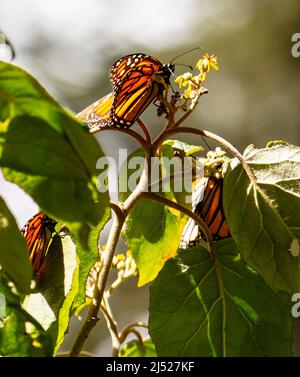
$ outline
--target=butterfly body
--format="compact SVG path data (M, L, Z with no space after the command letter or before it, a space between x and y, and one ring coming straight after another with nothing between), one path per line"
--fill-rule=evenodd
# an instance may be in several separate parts
M46 255L47 250L52 237L52 235L55 231L55 226L57 222L50 218L43 212L39 212L27 221L21 231L27 243L29 251L29 257L32 264L34 273L36 274L39 272Z
M149 105L152 102L158 97L169 84L169 79L171 74L174 70L174 65L170 64L164 65L155 58L145 54L141 53L139 54L133 54L124 56L112 65L109 76L113 88L113 92L105 96L78 114L79 117L88 122L90 126L104 127L105 126L121 128L129 128L138 118Z

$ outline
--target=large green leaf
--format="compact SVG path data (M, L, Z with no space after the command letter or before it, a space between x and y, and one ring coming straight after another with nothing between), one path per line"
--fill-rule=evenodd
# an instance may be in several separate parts
M68 221L84 221L96 225L103 216L109 200L108 193L99 193L96 187L96 162L103 154L96 140L82 124L79 120L59 106L38 82L26 72L19 68L7 63L0 62L0 109L2 122L0 136L0 165L6 178L22 187L42 208L56 217Z
M78 264L76 256L76 247L69 235L60 233L60 236L55 236L50 246L41 270L36 291L25 297L23 304L23 308L34 318L35 318L47 333L51 335L57 350L64 338L64 335L68 327L71 308L78 289Z
M187 217L174 210L154 201L143 198L139 200L131 210L125 224L123 231L123 236L129 248L132 252L139 271L139 281L138 285L141 286L153 280L161 269L166 261L177 253L183 228L187 220ZM143 156L142 152L139 150L129 156L128 160L122 167L119 176L119 187L125 176L129 181L135 172L135 169L128 169L130 159L139 156ZM175 199L172 192L161 193L170 200ZM122 200L126 199L130 192L120 193Z
M292 317L290 311L290 301L287 295L273 292L254 271L248 268L238 256L235 244L231 239L216 242L217 252L217 261L213 262L209 256L207 250L199 246L180 252L176 258L169 261L151 287L150 292L150 307L149 330L159 356L291 356L292 332Z
M80 156L68 139L55 130L47 123L40 119L27 116L15 117L9 124L2 124L0 140L0 162L5 178L23 188L46 211L59 218L69 221L84 221L96 224L101 219L108 201L108 193L99 194L96 188L96 159L102 156L101 150L94 154L94 175L89 171L90 167L83 163ZM90 144L96 142L90 134ZM80 132L85 132L79 127ZM98 204L94 205L97 199Z
M224 207L231 234L236 243L241 254L245 261L261 275L269 286L275 290L281 290L291 293L298 292L300 288L300 257L292 255L289 250L300 237L300 148L282 142L280 143L272 143L268 147L261 149L250 147L245 151L244 156L257 178L257 186L252 183L240 164L234 160L224 179Z
M186 222L186 217L178 213L176 214L160 204L149 200L141 199L131 211L124 228L123 234L129 248L132 252L139 271L139 281L138 285L141 286L153 280L161 269L166 261L175 255L177 252L183 228Z
M32 317L21 308L19 297L8 288L6 280L0 274L0 296L6 298L1 300L5 304L4 308L3 319L0 318L0 355L5 356L51 356L53 352L53 343L50 337Z
M25 241L21 234L16 222L13 216L6 205L3 199L0 196L0 264L3 270L7 273L17 286L19 290L24 293L28 293L30 289L31 280L33 276L32 268L29 259L28 249Z
M0 124L0 165L6 179L17 184L29 194L44 211L57 220L66 222L71 234L77 245L80 266L79 270L80 290L77 302L84 300L84 287L88 272L98 257L98 246L97 242L98 234L110 216L110 211L108 207L109 196L107 191L102 193L97 188L97 174L96 163L103 155L98 143L83 124L71 114L62 108L33 77L23 70L10 64L0 62L0 109L2 124Z

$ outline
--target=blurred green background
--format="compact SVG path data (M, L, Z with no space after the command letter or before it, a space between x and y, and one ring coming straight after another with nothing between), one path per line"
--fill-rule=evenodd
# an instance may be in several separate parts
M212 2L207 0L129 0L125 1L85 0L26 0L0 0L0 29L8 35L16 49L17 56L14 63L23 67L36 77L58 101L76 113L95 100L111 91L108 75L109 67L116 59L129 53L145 52L154 56L164 63L168 63L175 56L197 46L202 46L205 51L217 55L221 71L210 73L205 85L210 93L201 99L199 106L185 125L207 129L222 136L233 144L241 151L250 143L262 148L267 141L282 139L300 145L300 59L292 56L292 35L300 31L300 0L288 0L284 2L277 0L221 0ZM147 288L133 289L137 282L131 281L115 295L113 306L121 325L134 320L147 320ZM0 195L4 196L19 222L20 227L38 208L21 190L5 182L0 176ZM115 158L119 147L127 148L132 151L136 144L125 136L108 131L97 137L105 152ZM100 355L109 355L110 341L104 326L100 323L86 344L86 350ZM163 123L163 119L157 118L155 108L151 105L142 118L151 128L152 134L157 134ZM199 57L199 50L181 57L177 62L194 65ZM295 347L300 354L300 337L296 332ZM181 139L194 143L193 137L185 136ZM69 349L71 340L67 339L63 349ZM78 320L73 320L71 330L78 325ZM177 67L175 74L182 74L182 67Z

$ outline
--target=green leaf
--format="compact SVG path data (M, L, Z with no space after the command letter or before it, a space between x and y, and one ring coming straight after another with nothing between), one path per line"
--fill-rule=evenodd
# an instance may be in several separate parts
M90 175L85 166L71 144L60 133L56 131L47 123L38 118L23 116L13 119L9 124L0 126L2 130L0 141L0 162L5 178L21 187L46 211L56 217L69 221L87 221L95 224L100 220L108 201L107 194L99 195L94 182L96 178ZM100 152L94 155L94 163L101 156ZM95 199L99 199L99 205L94 205Z
M19 290L24 293L28 293L30 290L31 279L33 278L33 273L26 243L13 216L6 205L3 199L0 196L0 264L3 270L7 273L17 286Z
M300 239L300 148L286 143L273 143L262 149L250 147L245 151L244 156L257 178L257 186L253 185L240 164L233 160L224 180L224 208L230 231L244 260L262 276L265 281L272 289L285 291L291 293L298 292L300 288L300 258L291 254L289 250L295 245L295 240Z
M42 209L56 217L65 221L80 221L97 225L104 215L109 199L108 193L99 193L96 187L96 162L103 154L96 139L90 134L87 127L83 127L82 123L58 104L33 77L21 69L8 63L0 62L0 77L1 119L4 123L0 127L0 164L3 168L4 177L22 188L39 204Z
M160 148L162 175L164 178L171 177L170 183L163 186L163 190L167 193L170 192L169 199L177 201L176 202L191 210L191 197L193 188L192 183L195 178L193 175L196 171L196 165L198 174L199 172L199 165L194 158L188 156L192 154L203 150L205 148L198 146L190 145L177 140L166 140ZM204 169L204 164L200 166Z
M97 174L96 163L98 159L104 156L96 140L79 120L60 106L33 77L23 70L11 64L0 62L0 108L2 124L0 124L0 163L5 178L18 185L27 192L44 211L56 220L65 222L73 239L77 244L77 250L80 262L79 273L79 282L80 286L76 303L82 302L84 298L84 287L88 272L98 257L98 234L110 216L108 191L100 192L102 187L97 186Z
M78 262L76 256L76 247L69 235L60 233L60 236L55 236L50 246L41 270L37 287L36 292L26 296L23 302L23 307L42 327L51 337L55 343L55 352L63 341L65 333L68 327L73 302L78 290Z
M56 111L59 105L33 77L20 68L11 64L3 62L0 62L0 104L1 108L0 117L0 121L4 121L9 118L16 116L25 114L38 117L47 121L52 120L55 124Z
M191 155L191 154L199 152L204 150L205 148L202 147L198 145L192 145L182 142L178 140L167 140L163 142L162 147L166 146L170 146L171 147L173 151L180 151L184 152L184 155L187 156Z
M199 246L180 252L176 258L169 261L151 287L150 292L150 305L149 328L150 335L159 356L291 356L292 334L292 317L290 311L290 301L288 295L273 292L254 271L247 267L240 258L237 253L236 247L232 239L216 242L217 252L217 261L213 262L209 256L207 250Z
M143 343L144 344L140 345L137 340L134 340L130 341L123 346L120 352L120 357L157 357L157 356L154 344L152 343L150 339L143 339Z
M130 250L131 250L139 271L139 280L138 285L141 286L153 280L161 269L166 261L177 253L183 228L187 220L186 216L174 210L154 201L142 198L138 201L131 210L125 224L123 231L123 236ZM119 187L125 176L129 181L135 171L134 169L128 169L127 162L122 167L119 176ZM139 150L129 156L128 161L132 158L142 156L142 152ZM170 199L174 199L172 192L167 192L162 194ZM130 193L121 193L121 199L124 200Z
M141 286L153 280L161 269L166 261L175 255L177 252L183 228L186 222L186 217L179 214L172 213L169 209L158 203L148 200L142 199L135 205L127 219L123 233L124 237L129 248L132 252L139 271L139 281L138 285Z
M5 356L12 356L16 357L25 356L51 356L53 352L53 343L51 339L33 318L21 308L19 298L7 285L3 278L0 277L0 296L5 297L4 301L5 305L4 309L5 312L2 320L0 320L0 355Z

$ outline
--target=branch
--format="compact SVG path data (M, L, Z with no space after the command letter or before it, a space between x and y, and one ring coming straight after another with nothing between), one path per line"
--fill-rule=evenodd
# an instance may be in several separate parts
M148 144L151 145L151 138L147 128L140 118L139 117L136 121L139 126L142 130L145 136L145 139Z
M126 128L119 128L115 127L105 126L105 127L90 128L90 133L95 134L99 132L106 131L115 131L120 132L124 134L126 134L134 138L141 146L144 150L147 155L149 149L149 145L148 141L143 138L140 134L133 130Z
M108 277L116 248L126 216L131 208L142 195L148 183L147 167L148 165L145 159L145 167L139 183L135 189L124 203L116 204L118 203L110 203L111 208L115 211L115 215L103 256L103 262L102 267L97 278L97 283L94 290L92 302L91 303L85 320L74 343L70 353L70 357L78 356L89 334L96 325L99 319L97 317L103 297Z
M203 232L207 241L209 248L210 255L214 261L216 258L216 252L213 239L204 221L198 216L196 214L185 207L177 203L163 197L157 194L150 192L144 192L142 197L164 204L164 205L175 209L188 216L194 220L199 226Z
M195 129L190 127L179 127L177 128L173 128L167 130L156 139L153 144L153 150L156 151L164 140L170 136L174 134L181 133L186 133L195 134L200 136L205 137L217 142L222 145L225 149L240 161L244 168L249 178L255 186L256 184L256 178L252 170L248 164L245 159L237 149L231 144L227 141L221 137L211 132L204 130Z
M106 284L110 270L113 258L125 219L125 216L121 207L119 211L115 211L115 215L103 257L103 264L101 269L97 278L97 283L94 290L92 302L91 302L85 321L82 326L74 343L72 349L70 353L70 357L76 356L80 353L83 346L88 336L91 331L95 326L99 320L97 317L102 300L105 289Z
M106 320L107 326L111 336L112 342L112 356L117 356L119 352L120 347L120 343L118 335L118 331L116 323L113 318L111 314L110 310L108 310L104 304L101 304L101 310Z

